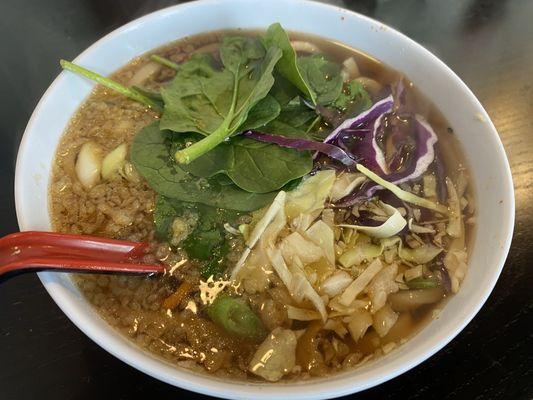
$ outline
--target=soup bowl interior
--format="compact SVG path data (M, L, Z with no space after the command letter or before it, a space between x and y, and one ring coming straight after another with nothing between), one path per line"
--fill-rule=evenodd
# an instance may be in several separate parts
M469 270L460 290L446 305L438 316L409 341L387 355L354 370L303 382L285 382L274 384L232 382L178 368L142 350L116 332L92 310L68 275L41 271L39 276L51 296L68 317L86 334L103 348L134 367L165 382L191 390L219 397L273 399L277 398L312 399L338 396L359 391L395 377L426 359L447 344L475 315L489 295L501 271L509 248L514 219L514 203L512 182L508 162L496 131L484 109L464 83L444 64L421 46L394 30L366 17L335 7L313 2L277 0L267 2L258 0L207 0L168 8L136 20L113 32L94 44L74 61L101 74L109 74L143 53L176 39L207 31L229 28L261 29L276 21L289 30L310 33L356 48L404 73L436 106L452 126L462 145L470 166L477 200L477 231L470 250ZM72 74L62 72L39 102L26 129L19 151L16 172L15 192L18 222L21 230L51 230L51 224L48 212L48 186L55 150L70 118L93 88L93 84Z

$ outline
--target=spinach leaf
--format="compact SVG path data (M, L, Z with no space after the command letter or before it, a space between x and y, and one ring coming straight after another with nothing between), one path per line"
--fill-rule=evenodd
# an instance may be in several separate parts
M266 48L276 47L281 49L283 53L276 66L276 70L285 78L295 86L307 97L315 104L317 100L317 97L312 87L302 74L299 68L296 54L290 43L289 37L279 23L275 23L270 25L263 38L263 42Z
M232 162L226 172L236 185L247 191L257 193L265 193L280 189L282 187L291 180L301 177L307 174L311 171L313 163L311 154L308 152L303 152L253 140L246 138L237 138L234 142L234 154Z
M225 257L229 251L229 247L225 241L224 244L218 248L216 253L211 259L204 263L200 267L200 274L205 280L212 276L216 276L223 273L227 268L226 258Z
M205 278L222 273L227 268L226 256L229 252L230 247L226 240L223 225L226 222L234 223L239 213L228 210L218 209L200 204L195 204L178 201L161 196L157 196L154 215L157 237L163 240L169 240L172 234L171 227L175 218L182 216L186 210L190 210L198 214L198 223L196 227L180 244L190 258L200 261L200 274Z
M215 226L210 229L197 229L182 242L183 249L187 252L188 256L200 260L210 260L219 245L221 245L224 240L222 233Z
M292 126L289 122L285 122L277 119L271 122L262 128L261 127L261 132L272 134L275 134L292 138L309 138L306 132L300 127Z
M197 205L197 210L199 217L198 225L194 231L182 242L182 246L190 257L200 260L220 261L229 251L229 247L221 248L226 244L223 224L227 222L233 224L239 215L239 213L228 210L219 209L203 205Z
M351 81L350 83L346 84L342 92L332 105L326 106L319 104L316 106L315 110L327 123L333 127L336 127L342 123L346 119L354 117L372 106L372 102L370 96L359 82L355 81Z
M168 240L173 220L178 216L178 212L176 210L164 196L157 195L156 200L155 207L153 216L156 236L160 239L164 240Z
M242 132L247 130L260 128L277 117L280 113L281 109L280 105L274 97L268 95L258 102L256 106L251 109L245 122L241 125L239 127L237 132Z
M295 128L300 128L305 126L309 124L317 115L315 111L306 106L302 104L298 101L299 102L292 102L285 106L276 120L282 122L291 126Z
M303 177L291 181L286 184L283 188L284 191L289 192L297 188L302 181L303 179Z
M234 185L215 177L208 179L193 176L179 167L175 162L170 152L172 144L169 138L172 134L168 131L160 131L158 122L153 122L138 132L133 141L130 151L130 159L136 169L147 181L151 188L159 194L169 198L188 202L199 203L231 210L250 211L258 209L270 203L277 193L268 193L260 194L247 192Z
M372 101L368 93L360 82L353 80L347 84L339 96L333 104L337 108L344 111L345 117L349 118L358 114L372 106Z
M185 64L185 68L180 68L172 82L161 91L166 106L161 121L161 129L170 129L176 132L197 132L207 137L178 152L174 155L179 162L187 164L215 147L239 129L243 125L252 109L268 94L274 82L272 72L282 53L278 47L271 47L266 52L258 41L250 38L236 37L226 37L221 45L220 54L224 69L220 71L214 68L207 57L195 58ZM276 117L279 112L272 101L268 101L269 106L261 106L261 118L256 118L256 123L263 124Z
M280 189L288 182L305 175L312 170L312 158L310 152L303 152L238 136L231 139L231 141L222 143L212 150L189 164L180 167L196 177L209 178L219 174L225 174L240 188L252 193L266 193ZM305 133L279 121L275 121L261 129L265 131L273 130L273 133L295 137L304 137Z
M338 98L341 93L343 85L343 79L341 75L339 66L330 62L322 55L311 55L313 56L302 57L298 58L297 63L302 76L316 96L316 103L325 105L333 102Z
M292 84L292 83L277 72L274 72L275 81L269 93L270 96L274 97L281 107L283 107L290 103L297 96L299 92L298 88Z
M233 158L234 154L234 146L229 143L222 143L209 152L206 153L190 163L182 166L182 168L191 174L197 177L208 178L212 177L218 174L222 177L225 173ZM231 177L228 176L232 183Z
M232 80L230 71L217 71L214 67L214 62L211 57L201 56L195 56L183 64L170 84L162 89L161 94L165 103L165 107L161 120L161 129L168 129L178 132L197 132L207 136L219 127L224 118L218 111L217 105L212 103L220 97L220 102L228 99L221 95L226 88L224 82Z

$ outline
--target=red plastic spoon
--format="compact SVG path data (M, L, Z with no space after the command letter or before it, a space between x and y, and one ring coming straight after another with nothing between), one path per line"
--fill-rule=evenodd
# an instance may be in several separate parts
M140 263L148 244L91 236L43 232L27 231L8 235L0 239L0 276L10 272L24 270L42 270L46 269L91 272L99 273L110 272L149 274L165 272L163 266Z

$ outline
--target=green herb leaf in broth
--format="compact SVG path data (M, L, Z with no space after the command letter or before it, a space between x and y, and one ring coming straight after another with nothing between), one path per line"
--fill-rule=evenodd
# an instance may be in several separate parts
M201 276L205 279L212 277L216 277L224 273L227 268L226 260L225 256L229 251L229 247L225 241L224 244L217 249L217 253L208 261L202 264L199 269Z
M372 106L372 101L368 93L360 82L354 80L346 84L342 92L332 105L344 112L344 118L350 118L366 110Z
M157 195L154 213L154 220L157 238L168 241L172 238L172 225L176 218L183 217L188 211L198 215L197 225L179 245L186 252L187 256L200 262L199 270L201 275L206 279L223 273L227 266L226 261L226 256L229 252L230 248L227 242L223 226L225 222L234 223L239 214L229 210L224 210L199 204L195 204L178 201Z
M342 92L343 82L339 66L330 62L322 55L312 55L298 58L297 63L302 76L316 96L316 103L325 105L334 102Z
M276 47L281 49L283 53L282 56L276 65L276 70L296 87L308 98L315 104L317 101L317 97L309 81L305 79L298 65L296 52L294 50L291 45L288 35L278 22L270 25L263 37L263 41L267 49L271 47Z
M197 132L207 137L178 152L174 155L178 162L187 164L215 147L238 130L243 125L252 109L267 95L274 82L272 72L275 65L281 56L281 50L274 47L266 51L256 39L238 37L226 37L223 42L220 49L221 60L225 68L220 71L214 68L212 62L207 55L195 57L186 63L178 70L174 79L162 92L165 108L161 121L161 128L179 132ZM268 107L262 106L260 123L263 124L277 116L276 108L271 100Z
M222 252L221 247L225 242L225 233L223 227L224 223L234 223L239 214L232 211L219 209L203 205L197 205L196 209L199 216L198 224L196 228L182 243L182 247L190 257L200 260L218 260L227 254L227 249Z
M156 200L155 207L153 217L156 236L160 239L164 240L168 240L172 223L178 214L172 205L168 202L164 196L157 195Z
M214 253L224 240L224 238L219 230L215 226L211 229L201 229L194 232L182 242L182 247L190 257L203 261L211 259Z
M235 185L219 181L217 176L210 179L200 178L193 176L179 167L174 160L170 152L172 144L169 139L170 131L160 131L158 121L148 125L135 135L130 151L130 159L136 169L146 180L151 188L159 194L169 198L188 202L199 203L220 208L243 211L252 211L260 208L270 203L274 197L276 193L268 193L260 194L246 192Z
M433 288L441 286L440 285L438 280L433 278L427 278L419 277L406 282L407 286L411 289L426 289Z

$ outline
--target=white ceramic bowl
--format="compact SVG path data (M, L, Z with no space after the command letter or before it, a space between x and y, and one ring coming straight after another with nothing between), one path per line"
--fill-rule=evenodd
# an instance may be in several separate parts
M326 378L297 383L247 384L221 380L174 367L135 346L108 326L89 306L66 274L40 272L40 279L56 303L79 328L103 348L132 366L162 381L194 391L221 397L240 399L314 399L335 397L363 390L392 378L414 367L442 348L468 324L486 300L494 286L503 266L510 244L514 221L514 201L512 180L507 159L497 133L483 107L461 80L435 56L402 34L378 22L343 9L318 3L295 0L206 0L168 8L143 17L118 29L97 42L75 59L77 63L104 74L110 74L133 58L161 45L185 36L207 31L228 28L263 28L277 21L290 30L312 33L360 49L404 73L432 100L448 120L462 143L471 167L477 200L477 234L472 248L468 274L458 294L452 297L438 318L407 343L383 358L357 369ZM74 74L62 72L42 97L29 122L20 147L17 161L15 190L17 214L21 230L50 230L47 190L51 166L56 147L70 117L90 92L94 85Z

